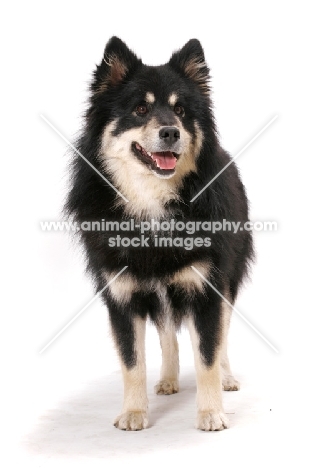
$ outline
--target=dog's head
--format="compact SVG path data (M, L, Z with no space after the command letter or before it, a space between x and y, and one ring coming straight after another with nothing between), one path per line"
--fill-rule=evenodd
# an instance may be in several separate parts
M208 107L208 70L201 45L198 40L192 39L179 51L174 53L167 64L160 66L146 66L120 39L113 37L107 44L102 62L95 71L92 86L92 108L90 118L96 116L98 122L103 121L104 127L102 146L102 153L105 166L108 171L114 173L121 161L124 165L124 171L132 165L132 171L152 174L161 178L171 178L177 175L181 177L188 172L196 170L195 162L202 144L202 132L200 122Z
M196 162L203 144L204 133L209 125L214 123L210 113L210 103L208 82L209 74L201 44L195 39L190 40L183 48L172 55L168 63L158 66L146 66L118 37L113 37L107 44L101 64L96 68L91 88L91 106L87 115L88 128L97 129L97 134L100 138L100 158L103 170L111 176L114 184L123 192L127 192L133 200L134 191L140 190L140 198L146 188L154 198L160 197L165 202L170 199L185 176L197 170ZM152 188L152 186L172 195L163 197ZM128 190L129 186L137 188Z

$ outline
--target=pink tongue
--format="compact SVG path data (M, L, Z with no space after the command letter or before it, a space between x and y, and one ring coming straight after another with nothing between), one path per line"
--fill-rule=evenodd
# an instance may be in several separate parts
M175 157L171 152L167 151L167 152L152 153L152 155L153 159L157 162L158 166L162 169L174 169L176 165L176 161L177 161Z

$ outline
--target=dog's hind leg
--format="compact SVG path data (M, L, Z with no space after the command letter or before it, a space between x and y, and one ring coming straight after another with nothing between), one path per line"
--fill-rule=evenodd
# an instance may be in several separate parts
M133 317L129 314L120 312L117 306L113 311L111 306L109 309L113 335L120 359L124 385L124 398L122 412L115 420L114 425L118 428L124 430L140 430L146 428L148 424L147 412L148 404L146 385L145 343L145 339L146 319L138 316Z
M178 382L179 368L178 341L177 343L176 331L174 324L168 323L166 325L157 327L162 353L162 363L159 383L156 384L155 389L156 394L161 395L170 395L178 392L179 388Z
M238 381L233 377L229 361L227 349L227 340L229 329L232 312L231 306L224 301L222 303L222 335L221 362L222 384L223 390L228 391L235 391L240 389L240 385Z

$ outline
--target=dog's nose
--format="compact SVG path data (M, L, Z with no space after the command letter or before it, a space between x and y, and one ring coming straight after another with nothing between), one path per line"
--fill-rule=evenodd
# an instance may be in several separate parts
M169 145L171 145L175 143L180 137L180 132L178 128L177 127L173 127L165 126L167 127L162 127L159 132L159 136L163 141Z

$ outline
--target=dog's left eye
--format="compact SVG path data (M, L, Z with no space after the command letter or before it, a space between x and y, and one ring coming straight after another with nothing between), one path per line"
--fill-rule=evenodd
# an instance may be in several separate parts
M176 105L174 108L174 112L178 115L180 116L184 116L185 114L184 108L180 105Z
M136 113L139 115L143 115L147 113L148 111L148 109L146 105L142 104L136 107Z

